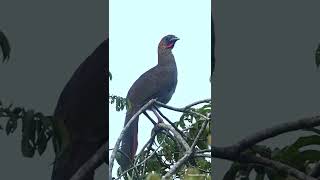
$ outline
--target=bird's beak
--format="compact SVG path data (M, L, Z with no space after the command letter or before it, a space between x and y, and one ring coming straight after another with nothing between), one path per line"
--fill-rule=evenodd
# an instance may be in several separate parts
M181 40L177 37L174 37L170 40L173 42L177 42L175 41Z

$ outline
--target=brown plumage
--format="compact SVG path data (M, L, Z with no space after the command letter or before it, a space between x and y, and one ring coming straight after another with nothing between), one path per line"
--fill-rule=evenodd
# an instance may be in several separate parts
M64 88L59 98L54 114L54 127L56 134L53 140L56 153L56 162L55 160L52 176L52 180L69 180L71 177L80 167L85 162L97 151L99 147L107 141L108 137L108 126L107 85L108 81L107 70L107 66L109 51L109 43L106 39L79 67L74 73L69 81ZM94 173L92 170L83 180L93 180Z
M143 74L135 81L131 87L128 92L127 97L130 103L131 107L126 113L125 124L126 125L133 115L146 103L150 100L155 98L159 101L163 103L168 103L172 96L175 90L177 83L177 68L174 57L172 51L176 41L180 39L173 35L168 35L163 37L158 46L158 64ZM138 117L124 135L121 148L122 152L126 153L129 158L133 159L137 149L138 143L137 137L138 133ZM124 166L128 166L128 160L127 162Z

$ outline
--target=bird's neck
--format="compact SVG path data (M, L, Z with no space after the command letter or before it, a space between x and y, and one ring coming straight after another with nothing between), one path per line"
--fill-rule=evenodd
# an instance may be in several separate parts
M171 50L159 50L158 53L158 65L166 65L175 64L175 60Z

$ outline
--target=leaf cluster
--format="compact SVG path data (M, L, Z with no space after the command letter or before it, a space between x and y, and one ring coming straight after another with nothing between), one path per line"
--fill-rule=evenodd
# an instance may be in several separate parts
M33 157L36 151L37 151L39 155L42 155L46 149L48 142L52 136L52 116L46 116L39 112L35 112L34 110L27 110L21 107L13 107L12 103L8 106L5 106L0 102L0 129L4 130L7 135L13 134L17 129L20 123L22 130L21 147L21 151L24 157Z
M266 146L256 145L246 152L254 155L258 155L272 160L281 162L299 170L303 172L308 173L310 169L316 162L320 160L320 153L319 149L320 143L320 135L311 135L298 138L295 142L290 145L286 146L282 148L276 148L272 149ZM246 164L234 162L224 176L224 180L234 180L238 178L245 180L249 180L249 177L252 172L255 172L255 180L263 180L266 176L270 180L285 180L291 178L284 172L279 172L273 169L266 167L254 164ZM318 149L310 146L318 146L319 151Z

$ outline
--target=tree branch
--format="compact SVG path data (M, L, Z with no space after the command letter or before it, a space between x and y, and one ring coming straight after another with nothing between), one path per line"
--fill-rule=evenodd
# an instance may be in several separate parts
M180 112L184 112L193 106L197 105L201 103L207 103L211 102L211 99L203 99L205 100L201 100L190 104L182 108L178 108L167 105L163 103L157 101L156 103L155 101L155 104L160 106L171 110Z
M212 154L211 152L212 157L245 163L256 163L270 167L271 167L280 171L283 171L299 179L306 180L314 180L316 179L294 168L279 162L268 159L263 157L259 157L242 153L242 152L256 144L267 139L277 136L281 134L293 131L312 128L320 125L320 116L313 116L315 117L303 118L296 121L283 123L257 132L241 140L233 145L224 147L212 147Z
M262 130L259 131L241 140L235 144L231 146L230 145L230 149L239 153L256 144L267 139L277 136L281 134L289 132L298 130L311 128L320 125L320 116L313 116L315 117L303 118L301 119L296 121L283 123L278 125L273 126L273 127Z
M110 160L109 173L109 178L112 179L112 171L115 157L120 145L120 143L126 130L127 130L130 125L136 118L138 116L142 113L143 113L150 119L152 118L145 113L145 112L148 108L154 104L155 104L161 107L165 107L165 108L180 112L187 112L195 114L205 119L205 121L200 130L192 145L192 149L187 143L186 141L183 137L182 138L183 134L180 130L175 128L174 124L172 125L168 125L163 123L158 124L158 127L166 129L172 132L175 138L181 143L184 148L186 152L185 156L176 163L169 171L166 175L170 175L174 173L193 153L193 150L200 136L200 135L204 130L208 122L209 118L197 112L191 110L190 108L193 106L203 103L207 103L211 102L211 99L207 99L195 102L182 108L177 108L166 105L153 99L154 100L151 100L140 109L128 122L122 131L119 137L118 138L114 148L113 149ZM171 123L160 111L160 115L164 117L171 124Z
M93 156L81 166L71 178L70 180L80 180L84 178L87 173L94 170L102 164L107 157L108 159L106 151L108 150L107 145L108 147L108 142L104 143Z

